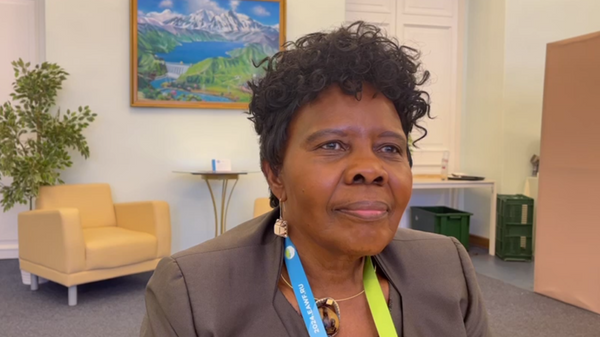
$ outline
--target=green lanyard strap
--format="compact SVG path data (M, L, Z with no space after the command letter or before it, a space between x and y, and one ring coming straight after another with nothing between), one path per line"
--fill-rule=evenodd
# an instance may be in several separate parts
M372 260L370 257L366 259L363 275L363 280L367 299L378 333L380 337L398 337L390 312L373 266Z

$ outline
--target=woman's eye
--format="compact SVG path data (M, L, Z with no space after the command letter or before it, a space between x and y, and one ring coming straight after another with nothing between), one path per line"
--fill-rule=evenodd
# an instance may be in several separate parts
M331 143L327 143L321 146L321 149L330 150L341 150L343 149L342 145L338 142L329 142Z
M386 145L381 148L382 151L386 153L401 153L401 152L398 147L391 145Z

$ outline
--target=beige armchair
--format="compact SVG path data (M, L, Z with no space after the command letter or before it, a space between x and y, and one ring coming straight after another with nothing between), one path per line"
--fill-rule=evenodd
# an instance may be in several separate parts
M266 213L270 212L272 209L270 205L270 199L268 198L257 198L259 199L255 199L254 208L254 212L253 217L257 217Z
M77 305L77 285L132 274L154 270L160 259L171 254L171 232L169 207L166 202L154 201L113 204L109 184L87 184L85 185L65 185L41 187L36 203L36 210L20 213L18 219L19 257L21 269L32 274L31 281L31 290L37 290L39 276L63 285L69 288L68 295L69 305Z

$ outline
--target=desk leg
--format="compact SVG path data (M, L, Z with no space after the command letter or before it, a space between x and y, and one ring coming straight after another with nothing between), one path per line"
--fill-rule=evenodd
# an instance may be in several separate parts
M213 205L215 221L215 237L219 236L218 235L218 226L219 224L217 210L216 201L214 197L214 194L208 179L205 179L207 185L210 193Z
M490 223L489 246L489 254L495 257L495 253L496 247L495 248L496 241L496 229L497 223L496 225L497 217L496 211L497 203L497 195L496 184L495 181L492 185L490 208Z
M451 207L454 209L458 209L459 206L458 193L457 189L453 189L455 188L451 189L450 189Z

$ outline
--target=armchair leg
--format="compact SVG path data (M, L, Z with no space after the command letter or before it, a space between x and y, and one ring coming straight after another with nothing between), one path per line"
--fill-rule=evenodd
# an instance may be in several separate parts
M38 290L38 276L33 274L31 274L30 287L31 290L34 291Z
M68 302L69 306L73 306L77 305L77 286L71 286L69 287L68 288Z

